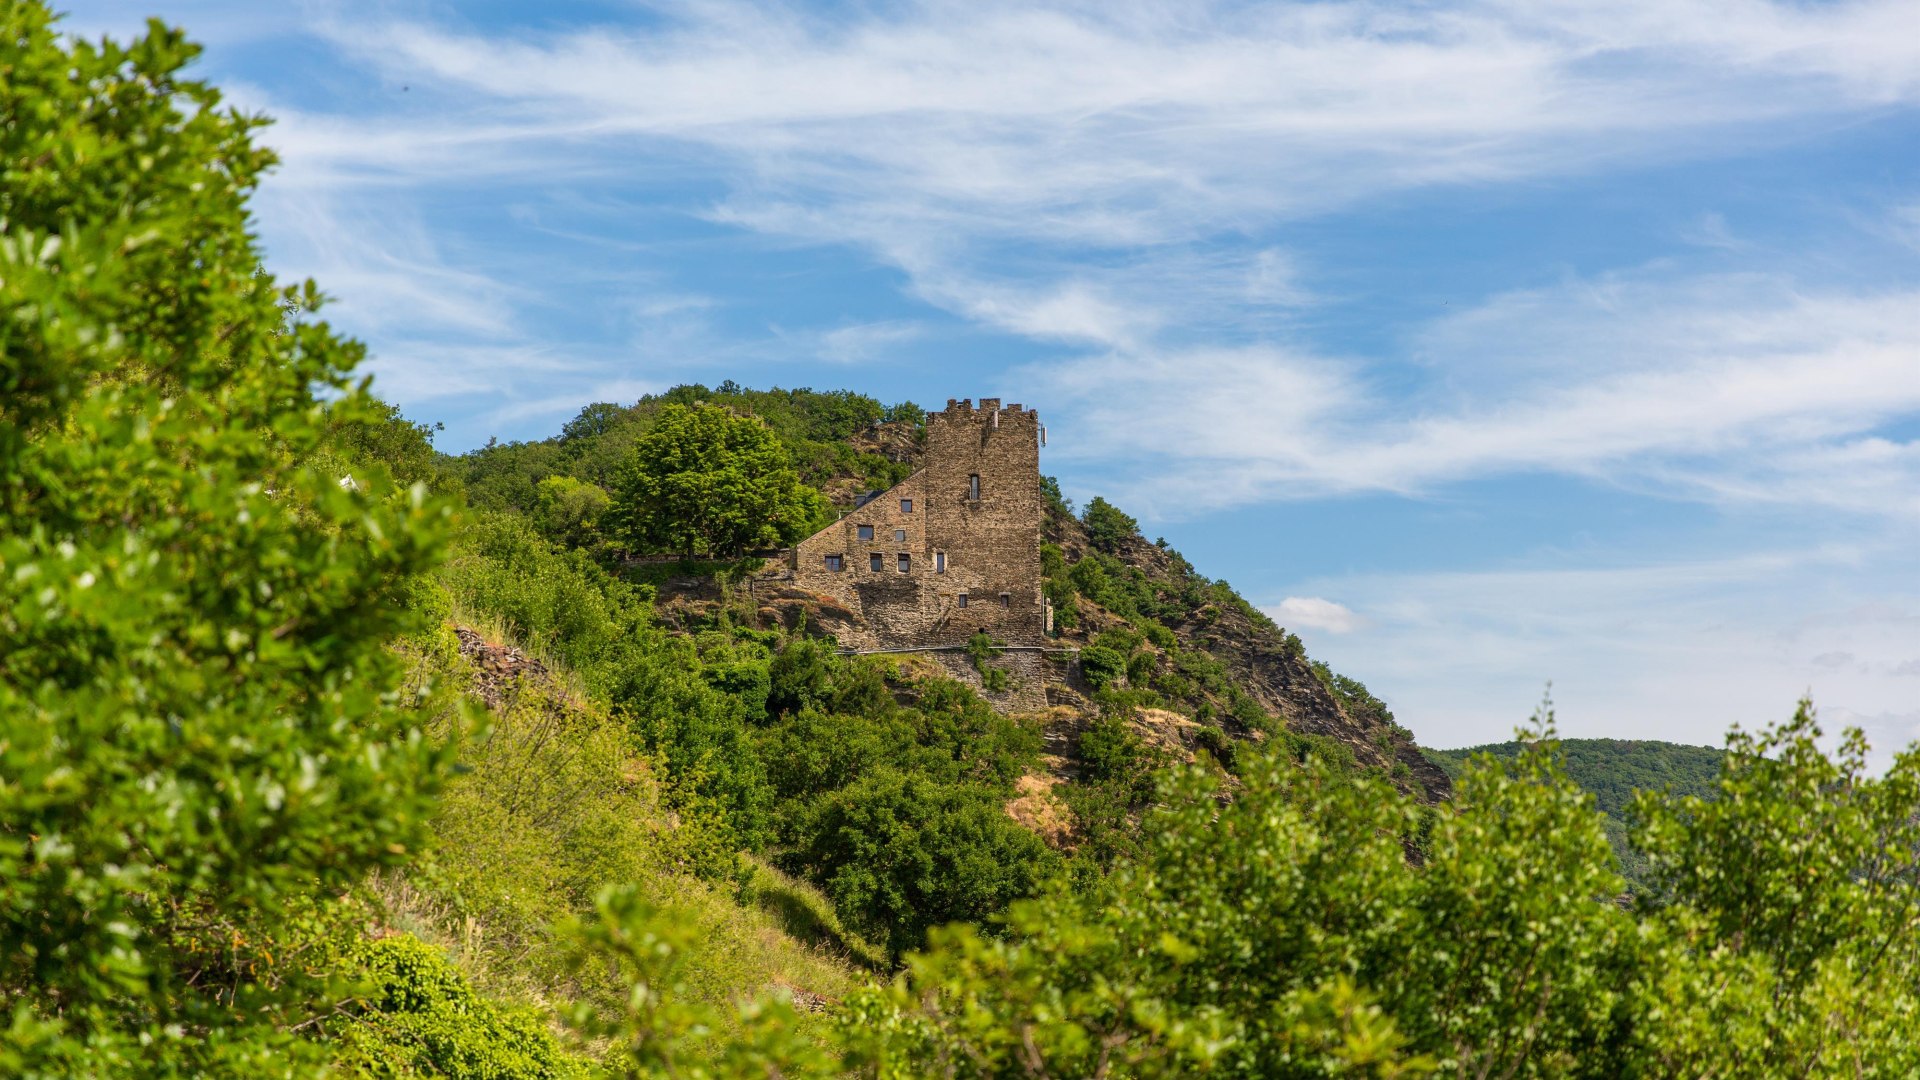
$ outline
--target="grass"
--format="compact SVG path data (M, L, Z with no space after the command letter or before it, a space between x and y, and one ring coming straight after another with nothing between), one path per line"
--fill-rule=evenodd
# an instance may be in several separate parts
M448 785L433 823L436 845L421 864L404 874L385 874L369 884L388 926L443 948L478 990L497 1001L546 1009L581 998L611 1003L624 996L624 987L577 982L551 929L560 920L590 911L597 892L611 884L635 883L647 901L696 928L697 943L684 968L686 998L721 1005L778 987L835 1002L867 981L885 954L842 927L823 894L751 859L740 881L705 881L686 871L699 822L682 820L665 797L660 764L641 751L620 720L579 692L580 681L552 656L542 656L554 681L527 680L505 708L482 719L443 702L427 725L438 735L462 737L461 770ZM448 628L416 651L415 679L466 685L467 675ZM455 611L454 619L502 645L512 642L504 627L471 613Z

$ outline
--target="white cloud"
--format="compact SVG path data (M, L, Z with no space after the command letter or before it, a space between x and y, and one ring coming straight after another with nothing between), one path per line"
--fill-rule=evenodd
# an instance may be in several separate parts
M1029 371L1053 401L1063 442L1077 459L1109 462L1116 474L1142 477L1129 496L1151 512L1188 513L1255 499L1363 491L1418 493L1488 475L1545 472L1592 477L1673 497L1737 504L1773 503L1920 520L1920 443L1880 433L1883 426L1920 412L1920 290L1859 294L1801 290L1784 278L1674 279L1651 273L1569 281L1556 289L1501 296L1435 327L1422 339L1433 385L1410 398L1372 391L1366 364L1279 348L1122 350Z
M1912 679L1898 674L1920 628L1920 588L1892 584L1920 582L1920 560L1909 542L1874 545L1772 550L1719 558L1580 567L1564 557L1537 567L1430 573L1359 574L1303 581L1301 588L1339 595L1368 615L1368 625L1341 636L1302 630L1310 654L1366 681L1429 746L1471 745L1508 738L1551 680L1563 734L1718 744L1730 725L1753 728L1786 718L1801 695L1811 693L1830 730L1867 718L1880 762L1914 736L1894 721L1913 713Z
M808 351L812 357L840 364L860 363L893 355L902 346L924 338L926 329L922 324L908 320L881 320L841 326L813 335L814 344Z
M1920 19L1906 0L1870 0L1813 7L1764 0L1516 3L1485 1L1437 8L1365 2L1259 6L1146 3L1104 7L929 2L850 14L725 1L661 10L646 28L599 26L567 33L488 35L428 21L397 19L384 6L350 7L310 26L337 48L437 104L353 120L267 106L284 117L269 138L287 151L286 184L420 186L508 176L604 176L613 171L672 169L724 179L714 219L804 241L859 245L908 273L915 294L986 324L1042 339L1133 349L1163 326L1217 326L1221 307L1185 305L1181 283L1196 279L1180 248L1415 187L1512 181L1655 157L1707 154L1840 114L1920 101ZM1240 280L1242 304L1288 306L1311 299L1283 252L1268 252ZM1055 265L1002 266L1007 239L1062 251ZM1141 279L1129 286L1088 269L1132 251Z
M1336 602L1317 597L1288 597L1265 611L1283 625L1292 628L1320 629L1336 634L1350 633L1367 625L1367 621L1352 610Z

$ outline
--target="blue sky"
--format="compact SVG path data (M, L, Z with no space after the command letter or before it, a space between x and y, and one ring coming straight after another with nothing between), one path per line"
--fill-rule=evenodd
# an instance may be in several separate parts
M1563 733L1718 743L1728 726L1781 719L1810 690L1830 725L1860 724L1884 750L1920 737L1920 4L1649 0L1411 3L786 4L100 3L76 5L70 30L125 35L155 10L209 46L199 69L243 106L278 118L266 137L285 158L256 204L274 272L315 278L335 300L328 317L370 343L378 388L417 419L445 422L442 450L551 434L581 406L695 381L858 389L886 400L998 396L1040 408L1051 433L1045 465L1076 499L1102 493L1303 636L1311 653L1369 684L1427 744L1449 746L1506 738L1552 680Z

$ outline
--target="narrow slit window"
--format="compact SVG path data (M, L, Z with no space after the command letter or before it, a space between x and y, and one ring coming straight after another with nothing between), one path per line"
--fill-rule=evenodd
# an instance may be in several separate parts
M968 605L968 595L963 593L957 596L957 607L962 608L966 608Z
M909 514L913 512L913 501L909 498L904 498L900 500L900 512Z
M825 555L825 569L829 572L841 572L844 568L844 556L837 554Z
M900 552L897 556L897 569L899 573L906 574L911 572L911 558L909 554Z
M1010 594L1002 593L998 595L999 605L1003 608L1010 608Z
M937 551L934 555L934 572L938 574L942 574L946 572L946 553Z
M970 474L968 484L968 499L971 501L978 501L981 497L981 491L980 478L978 474Z
M896 529L894 532L894 541L897 543L905 543L907 539L906 529Z
M883 569L883 556L879 553L870 553L870 571L875 572L881 572Z
M874 527L871 525L857 525L857 539L864 541L870 541L874 539Z

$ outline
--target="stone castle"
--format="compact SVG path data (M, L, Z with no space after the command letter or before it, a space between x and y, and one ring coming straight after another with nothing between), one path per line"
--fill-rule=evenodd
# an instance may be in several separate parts
M944 410L927 414L924 466L890 490L866 496L839 521L799 543L790 553L792 581L801 589L831 599L854 617L833 628L843 647L862 652L925 652L969 682L978 678L964 649L975 635L983 632L1004 648L991 665L1008 671L1014 683L1002 703L1020 708L1044 706L1050 615L1043 595L1039 547L1044 508L1038 463L1043 434L1038 413L988 397L976 408L971 399L949 400Z

